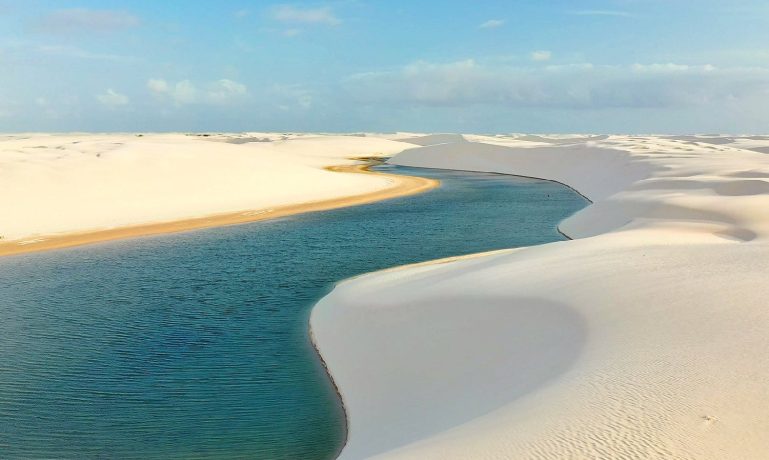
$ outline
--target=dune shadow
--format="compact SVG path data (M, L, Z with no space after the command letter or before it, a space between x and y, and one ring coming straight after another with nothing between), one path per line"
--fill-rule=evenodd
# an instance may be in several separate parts
M725 176L741 178L756 179L765 178L769 178L769 172L758 171L754 170L748 170L744 171L741 171L728 174L725 174Z
M455 298L405 304L385 311L371 311L364 332L369 352L379 350L376 354L361 353L357 365L369 367L364 371L370 390L357 392L359 399L349 399L352 436L343 453L343 458L362 458L386 452L438 434L483 416L543 387L569 369L577 359L586 341L586 323L576 311L562 304L541 299L525 298ZM408 309L408 322L402 318ZM340 381L343 393L345 383Z
M724 196L745 196L754 195L769 194L769 182L762 180L739 180L735 181L732 181L720 183L714 187L714 191L718 194Z

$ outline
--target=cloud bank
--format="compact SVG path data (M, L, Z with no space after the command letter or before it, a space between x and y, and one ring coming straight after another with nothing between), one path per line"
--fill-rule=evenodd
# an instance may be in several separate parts
M201 88L190 80L183 80L173 84L158 78L150 78L146 84L148 90L157 97L170 100L177 105L202 104L224 105L240 101L248 92L246 85L229 79L222 79L206 84Z
M505 20L496 19L493 19L486 21L479 26L479 28L484 29L494 29L502 26L505 24Z
M122 106L128 105L130 99L125 95L117 92L112 89L109 89L104 93L96 96L97 100L102 104L108 107L114 108Z
M353 99L359 103L435 107L457 107L479 105L491 105L515 108L555 108L578 109L634 108L675 108L744 101L769 100L769 69L757 68L718 68L709 65L693 66L674 64L594 65L590 64L554 65L535 67L507 67L479 64L474 59L448 63L417 62L395 70L357 74L350 77L343 83L343 87Z

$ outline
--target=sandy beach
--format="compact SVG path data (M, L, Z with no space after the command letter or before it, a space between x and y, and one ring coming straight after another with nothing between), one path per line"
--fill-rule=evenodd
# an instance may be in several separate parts
M573 240L370 274L343 282L314 308L311 320L313 335L344 400L349 424L349 438L340 458L644 458L757 459L769 457L769 417L764 409L768 400L769 362L764 351L769 347L766 275L769 271L769 161L766 138L715 136L511 136L421 139L422 147L406 151L390 160L393 164L523 175L559 181L582 193L594 203L561 223L559 229Z
M0 139L0 180L9 199L0 204L0 212L4 217L0 225L0 256L67 247L109 240L244 223L302 213L356 205L425 191L438 185L434 180L370 172L358 158L388 156L414 145L384 139L355 136L279 135L264 133L251 133L244 135L193 136L179 135L31 135L6 136Z

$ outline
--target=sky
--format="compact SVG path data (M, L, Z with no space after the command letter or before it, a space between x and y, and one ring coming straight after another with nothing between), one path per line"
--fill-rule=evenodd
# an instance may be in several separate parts
M505 1L349 0L289 3L263 1L143 0L0 0L0 132L166 132L239 131L554 133L769 133L769 3L765 0L557 0Z

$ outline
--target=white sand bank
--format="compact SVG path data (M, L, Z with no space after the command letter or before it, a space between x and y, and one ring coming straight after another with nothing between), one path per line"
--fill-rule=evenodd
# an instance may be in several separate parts
M0 135L0 182L4 198L0 202L0 242L24 241L46 236L172 221L246 210L266 210L274 207L311 201L319 201L383 190L393 186L393 179L371 174L341 174L325 170L327 166L354 164L350 157L391 155L414 145L374 137L253 134L237 136L218 135L204 138L179 134L131 135ZM223 141L244 138L257 139L261 142L234 144Z
M311 320L315 340L342 394L349 419L349 439L341 458L554 458L650 458L769 459L769 284L769 155L718 144L676 138L613 136L531 146L542 139L497 136L488 140L495 145L463 142L430 146L403 152L392 161L397 164L518 174L564 181L596 203L563 222L560 229L577 240L513 250L451 262L376 273L344 282L314 308Z

